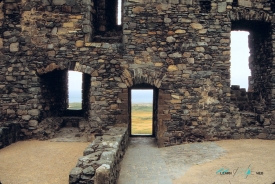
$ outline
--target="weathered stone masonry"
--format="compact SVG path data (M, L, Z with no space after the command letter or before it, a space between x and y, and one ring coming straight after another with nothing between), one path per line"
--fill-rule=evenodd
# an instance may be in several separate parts
M160 146L167 146L188 141L214 140L232 138L254 138L275 139L275 94L274 45L275 33L274 2L267 0L216 0L212 1L192 0L124 0L122 26L116 26L114 18L116 1L78 0L23 0L5 0L0 3L0 49L1 53L0 70L0 125L3 126L6 121L21 124L21 139L34 137L39 138L44 135L42 123L44 119L68 116L67 70L75 70L83 73L83 110L73 114L86 119L85 131L89 133L104 132L106 126L122 123L130 124L129 117L129 89L138 85L148 85L157 90L154 120L154 133ZM230 85L230 30L246 30L250 32L249 42L251 53L249 64L251 71L249 94Z

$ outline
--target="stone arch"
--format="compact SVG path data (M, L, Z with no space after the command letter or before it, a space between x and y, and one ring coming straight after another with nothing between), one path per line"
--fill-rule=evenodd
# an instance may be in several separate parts
M159 91L161 87L163 81L166 77L166 76L165 72L161 73L153 70L149 68L124 68L120 77L121 77L122 81L125 83L128 88L128 92L127 93L128 97L126 101L127 101L127 103L129 123L131 123L131 96L130 98L131 89L153 89L154 93L153 98L153 136L157 138L159 128L158 112L159 106L158 99L159 101Z
M96 70L89 66L81 64L78 62L70 62L66 64L60 63L61 64L51 63L45 67L44 67L37 69L37 73L38 75L42 75L53 71L56 70L63 70L67 69L69 70L81 72L83 73L93 75L91 74L97 73L97 70Z
M52 116L63 116L69 113L73 116L83 116L88 117L88 111L90 108L89 100L91 92L91 77L93 73L98 71L88 66L80 64L79 62L71 62L61 63L63 62L57 64L53 62L44 67L37 69L37 74L40 79L39 80L40 85L41 89L41 96L43 109L45 113L45 117ZM69 99L68 78L68 71L76 71L82 73L82 109L73 111L68 109L69 105Z
M124 81L127 86L127 87L131 87L134 85L145 83L145 84L149 84L157 88L160 88L163 80L165 79L166 75L166 74L152 70L151 70L144 68L138 68L132 69L130 72L129 70L125 68L122 73L121 77L122 81Z
M256 11L249 9L245 8L243 9L233 10L229 12L228 13L228 17L231 21L246 20L260 21L267 22L271 22L272 20L272 16L269 14L263 11Z

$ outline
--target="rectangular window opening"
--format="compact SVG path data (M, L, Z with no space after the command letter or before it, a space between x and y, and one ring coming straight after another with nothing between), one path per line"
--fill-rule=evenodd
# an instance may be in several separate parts
M117 25L121 25L122 19L122 0L118 0L117 5Z
M132 89L131 92L131 135L149 136L153 135L153 89Z
M233 0L232 5L233 7L237 7L238 5L238 0Z
M68 87L69 97L68 102L69 100L69 105L68 110L81 110L82 108L82 78L83 76L81 72L71 71L69 71L68 74Z
M238 85L242 88L246 88L247 92L249 89L249 76L251 76L251 71L249 67L249 63L250 51L248 43L248 40L249 32L245 31L231 31L231 85Z
M211 1L209 0L202 0L200 1L201 13L209 13L211 10Z

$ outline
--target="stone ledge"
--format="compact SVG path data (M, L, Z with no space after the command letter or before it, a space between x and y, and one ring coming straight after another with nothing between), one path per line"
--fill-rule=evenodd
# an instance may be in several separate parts
M85 150L82 157L79 158L76 167L71 170L69 177L69 183L72 184L85 183L94 184L92 183L99 184L116 183L119 175L120 167L120 163L126 150L128 143L129 137L128 126L118 126L116 127L112 127L102 136L97 137Z

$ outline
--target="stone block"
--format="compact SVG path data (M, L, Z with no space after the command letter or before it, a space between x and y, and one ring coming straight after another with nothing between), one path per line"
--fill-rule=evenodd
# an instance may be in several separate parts
M180 2L179 0L180 4L191 5L193 4L193 0L180 0Z
M69 31L65 28L60 27L59 29L58 27L57 34L59 35L63 34L67 34L68 32Z
M181 58L182 56L182 54L178 52L176 52L172 54L167 55L171 58Z
M58 5L56 6L60 5L64 5L66 2L66 0L52 0L52 5Z
M123 88L127 88L127 85L124 83L118 83L118 87Z
M258 136L259 139L266 139L268 135L265 133L260 133Z
M177 34L182 34L186 33L186 31L181 29L179 29L174 32Z
M65 3L70 6L74 6L76 4L76 0L65 0ZM87 4L87 3L86 2L86 4Z
M86 175L91 175L89 176L94 175L95 171L93 167L90 166L84 169L83 170L83 174Z
M7 109L6 112L8 114L12 114L10 115L15 114L15 111L12 109Z
M38 121L36 120L30 120L28 124L28 125L32 127L36 127L38 125Z
M170 72L177 71L178 69L179 68L175 65L169 65L168 70L167 68L168 72Z
M165 52L160 52L160 54L159 54L161 58L166 58L167 57L167 53Z
M187 58L188 63L193 64L194 64L194 58Z
M169 0L168 3L173 4L179 4L179 0Z
M192 22L191 19L181 18L180 19L179 17L178 22L187 23L191 23Z
M10 46L10 52L18 52L19 50L19 43L17 42L15 43L11 43Z
M33 110L28 110L28 114L34 116L38 116L40 113L41 112L37 109L31 109Z
M219 2L218 5L218 12L225 12L226 11L227 3L228 2Z
M6 75L6 80L9 81L16 81L16 78L13 76L8 75L7 77Z
M92 31L92 29L90 25L84 25L83 28L83 32L86 33L91 33Z
M56 55L55 51L48 51L47 53L49 57L54 57Z
M200 113L197 111L191 111L190 114L191 117L199 117Z
M194 29L199 30L203 29L203 26L199 23L191 23L191 27Z
M29 115L23 115L22 118L24 120L30 120L31 118L31 116Z
M113 104L109 107L113 110L114 110L118 109L118 105L117 104Z
M83 169L79 167L76 167L72 169L69 176L69 183L72 184L77 183L80 178L80 174L82 173Z
M199 52L205 52L205 51L204 47L196 47L196 51Z
M248 7L252 7L252 2L249 0L238 0L238 5L241 6Z
M207 29L202 29L198 31L200 32L198 33L203 34L207 33Z
M77 40L75 45L77 46L75 47L83 47L84 45L84 41L80 40Z
M164 23L171 23L173 21L169 18L164 18Z
M63 22L63 27L68 28L73 28L74 26L74 22L65 22L64 24Z
M133 8L132 11L134 14L138 14L144 11L144 7L138 6L137 6Z

